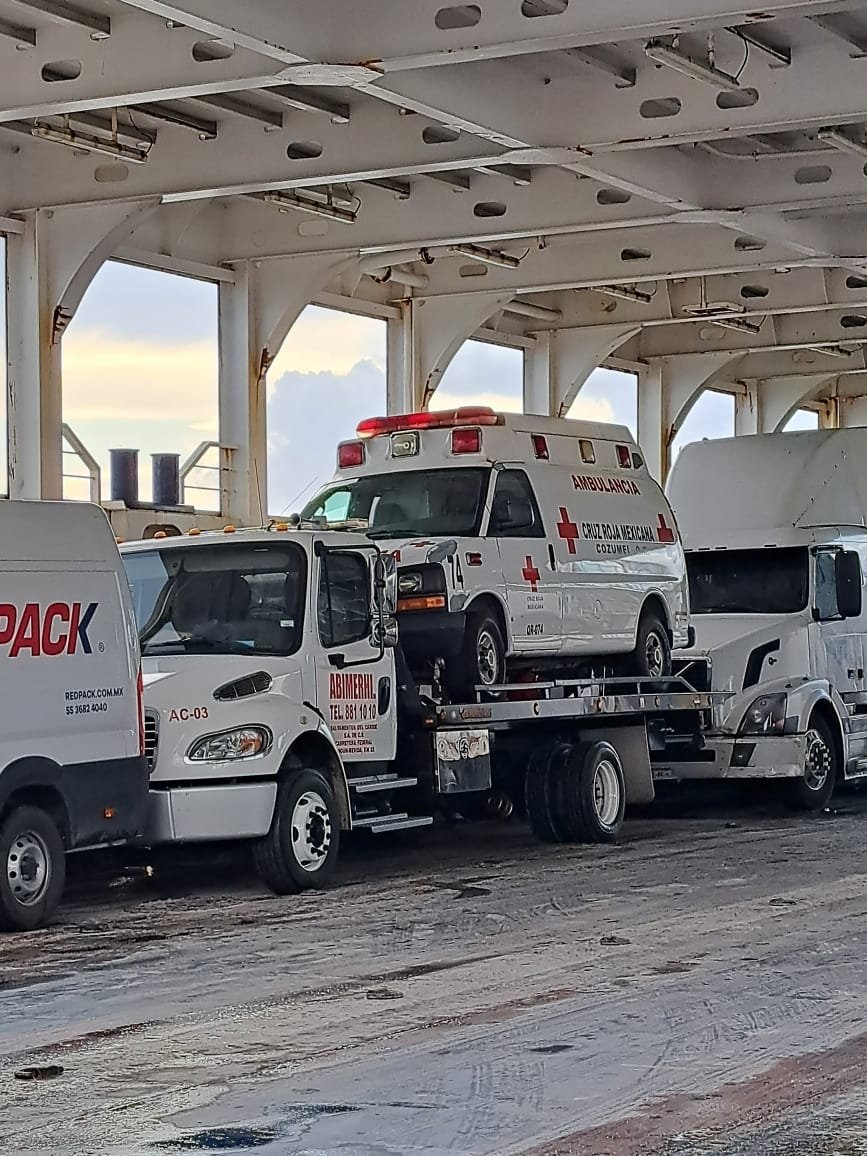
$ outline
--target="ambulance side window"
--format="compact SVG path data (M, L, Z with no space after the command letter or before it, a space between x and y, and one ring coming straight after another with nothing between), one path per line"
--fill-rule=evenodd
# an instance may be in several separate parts
M526 474L518 469L507 469L499 472L496 483L488 532L491 537L544 537L544 530L535 497Z
M317 612L320 637L324 647L329 648L356 642L367 637L371 628L367 562L357 554L339 552L323 554L321 562Z

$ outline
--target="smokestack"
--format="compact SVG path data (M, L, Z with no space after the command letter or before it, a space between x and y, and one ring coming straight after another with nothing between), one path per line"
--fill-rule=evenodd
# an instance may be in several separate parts
M109 453L110 459L110 490L111 500L122 502L129 508L135 508L139 505L138 492L138 450L132 449L111 449Z
M180 455L167 453L152 454L152 470L153 504L158 508L178 507L180 503Z

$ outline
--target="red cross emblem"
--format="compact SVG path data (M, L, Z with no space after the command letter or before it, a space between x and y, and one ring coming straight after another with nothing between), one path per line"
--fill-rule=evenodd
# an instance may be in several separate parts
M559 536L566 541L569 554L574 555L576 552L576 541L580 537L577 524L571 520L565 507L559 507L560 520L557 524Z
M523 579L529 583L533 592L537 591L537 585L541 576L540 572L534 564L531 556L526 556L525 561L525 565L522 573Z
M676 538L675 531L667 525L664 514L660 514L658 520L657 534L660 543L665 544L671 544L675 542Z

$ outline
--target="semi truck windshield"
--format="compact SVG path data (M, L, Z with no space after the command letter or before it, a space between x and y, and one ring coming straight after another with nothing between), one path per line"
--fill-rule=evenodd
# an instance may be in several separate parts
M390 473L364 476L331 485L308 503L301 515L303 522L319 518L329 527L338 526L363 530L372 538L385 539L412 536L473 536L479 532L490 471L484 468L395 471Z
M288 542L277 547L249 545L160 549L125 553L123 560L130 584L143 656L183 654L259 654L284 656L296 652L301 642L306 574L305 552Z
M809 593L809 559L807 548L767 548L751 550L729 550L688 552L686 556L691 608L693 614L733 613L748 614L783 614L800 612L806 607Z

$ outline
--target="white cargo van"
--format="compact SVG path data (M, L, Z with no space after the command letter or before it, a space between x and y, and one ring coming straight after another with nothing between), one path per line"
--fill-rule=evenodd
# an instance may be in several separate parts
M507 666L571 674L600 660L621 659L623 671L654 677L670 672L672 647L686 647L690 637L684 557L672 513L628 430L619 426L493 412L482 406L446 412L426 412L362 421L355 440L339 445L337 477L307 505L299 518L321 528L362 530L398 559L400 642L415 672L424 675L429 664L444 659L447 690L454 696L472 696L474 686L493 686L504 681Z
M0 709L0 929L32 929L46 922L60 899L66 877L64 852L123 842L142 834L147 804L147 775L143 752L143 727L137 637L128 587L110 526L103 511L94 505L10 501L0 501L0 665L3 689Z
M731 692L734 696L717 713L715 732L707 737L707 763L670 767L676 777L785 778L794 804L814 808L825 804L837 780L867 773L867 681L864 676L867 617L862 596L867 560L867 428L740 437L688 445L677 459L668 487L686 547L696 648L680 666L698 688Z

